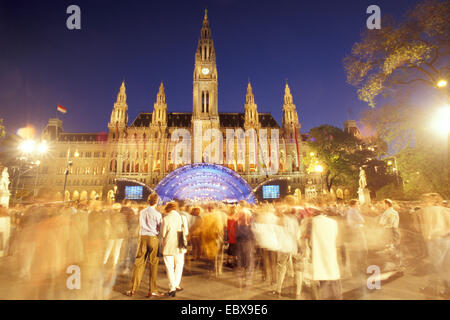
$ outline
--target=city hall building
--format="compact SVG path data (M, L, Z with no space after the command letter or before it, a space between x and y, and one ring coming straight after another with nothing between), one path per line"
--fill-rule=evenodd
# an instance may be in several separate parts
M38 177L29 179L31 184L35 183L40 192L51 193L71 200L114 199L117 192L118 181L125 181L155 189L162 180L180 167L200 162L211 162L234 171L254 189L268 181L283 180L287 181L284 193L304 192L305 185L309 182L319 183L320 175L307 175L301 161L306 154L305 135L300 134L300 125L298 115L289 86L285 86L283 104L279 106L283 111L282 125L278 123L270 113L259 113L250 82L249 81L242 113L231 113L219 112L218 103L218 72L216 64L216 56L207 13L206 11L195 57L193 77L193 100L192 113L167 113L166 92L163 82L159 87L153 109L139 114L133 121L129 122L126 88L125 82L122 83L113 106L107 133L71 133L63 131L63 122L56 118L50 119L41 136L51 147L51 156L42 160ZM207 134L211 129L219 130L224 137L222 145L223 155L212 160L198 153L203 152L215 138L200 136L200 149L194 147L197 131ZM190 152L177 158L173 151L179 140L174 140L172 134L181 131L190 134L192 145ZM259 159L277 159L277 171L268 173L267 167L274 165ZM261 133L266 136L267 144L261 148ZM230 141L230 132L235 134ZM237 136L243 137L244 144ZM278 143L274 143L273 136ZM248 134L253 132L257 135Z

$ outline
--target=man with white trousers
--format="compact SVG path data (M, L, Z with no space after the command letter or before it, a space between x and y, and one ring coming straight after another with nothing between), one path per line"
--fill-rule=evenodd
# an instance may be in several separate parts
M164 261L169 282L169 289L168 296L175 297L177 291L183 290L180 286L184 264L184 256L186 252L186 248L179 248L178 232L183 231L184 240L186 243L186 238L188 234L188 222L185 216L177 212L177 206L175 202L171 202L166 205L165 210L166 214L163 219L161 228L162 254L164 258Z

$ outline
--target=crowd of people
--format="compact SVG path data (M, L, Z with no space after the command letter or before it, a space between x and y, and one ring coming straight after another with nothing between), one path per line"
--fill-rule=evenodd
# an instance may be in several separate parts
M294 279L295 299L306 299L306 288L312 299L343 299L342 283L346 280L354 281L363 295L367 289L367 268L373 264L383 272L400 272L406 264L406 257L428 260L431 266L429 283L422 290L434 290L435 294L450 299L450 210L442 199L434 194L424 195L420 202L394 202L388 199L370 204L360 205L358 200L344 201L340 199L333 201L316 200L307 202L292 196L273 202L265 202L253 205L243 201L233 204L217 202L204 203L172 202L161 204L157 194L152 194L145 203L124 202L108 205L96 200L86 203L48 203L2 209L0 214L11 216L11 236L7 244L8 253L15 258L19 279L28 286L23 299L59 299L70 298L62 289L66 284L68 265L80 266L82 273L82 289L79 297L85 299L107 299L111 294L119 274L127 277L129 284L123 293L129 296L137 295L146 267L150 264L148 297L173 297L183 289L181 285L185 261L207 263L209 276L221 278L226 267L236 273L236 288L251 288L255 281L266 283L268 294L278 297L285 294L288 278ZM158 267L160 259L164 262L167 280L158 279ZM168 292L160 292L162 281L166 281Z

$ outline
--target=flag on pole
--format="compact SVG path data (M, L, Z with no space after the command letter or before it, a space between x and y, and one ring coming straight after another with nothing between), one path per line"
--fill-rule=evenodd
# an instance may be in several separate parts
M57 111L58 111L64 114L67 112L67 109L64 107L58 104L57 107Z

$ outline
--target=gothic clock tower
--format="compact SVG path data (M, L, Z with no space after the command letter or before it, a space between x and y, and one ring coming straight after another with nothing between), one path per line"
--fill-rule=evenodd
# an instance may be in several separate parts
M218 85L217 76L216 57L208 18L206 9L197 50L195 56L195 64L193 76L193 115L192 120L195 121L201 120L205 127L214 128L219 128L218 101Z

